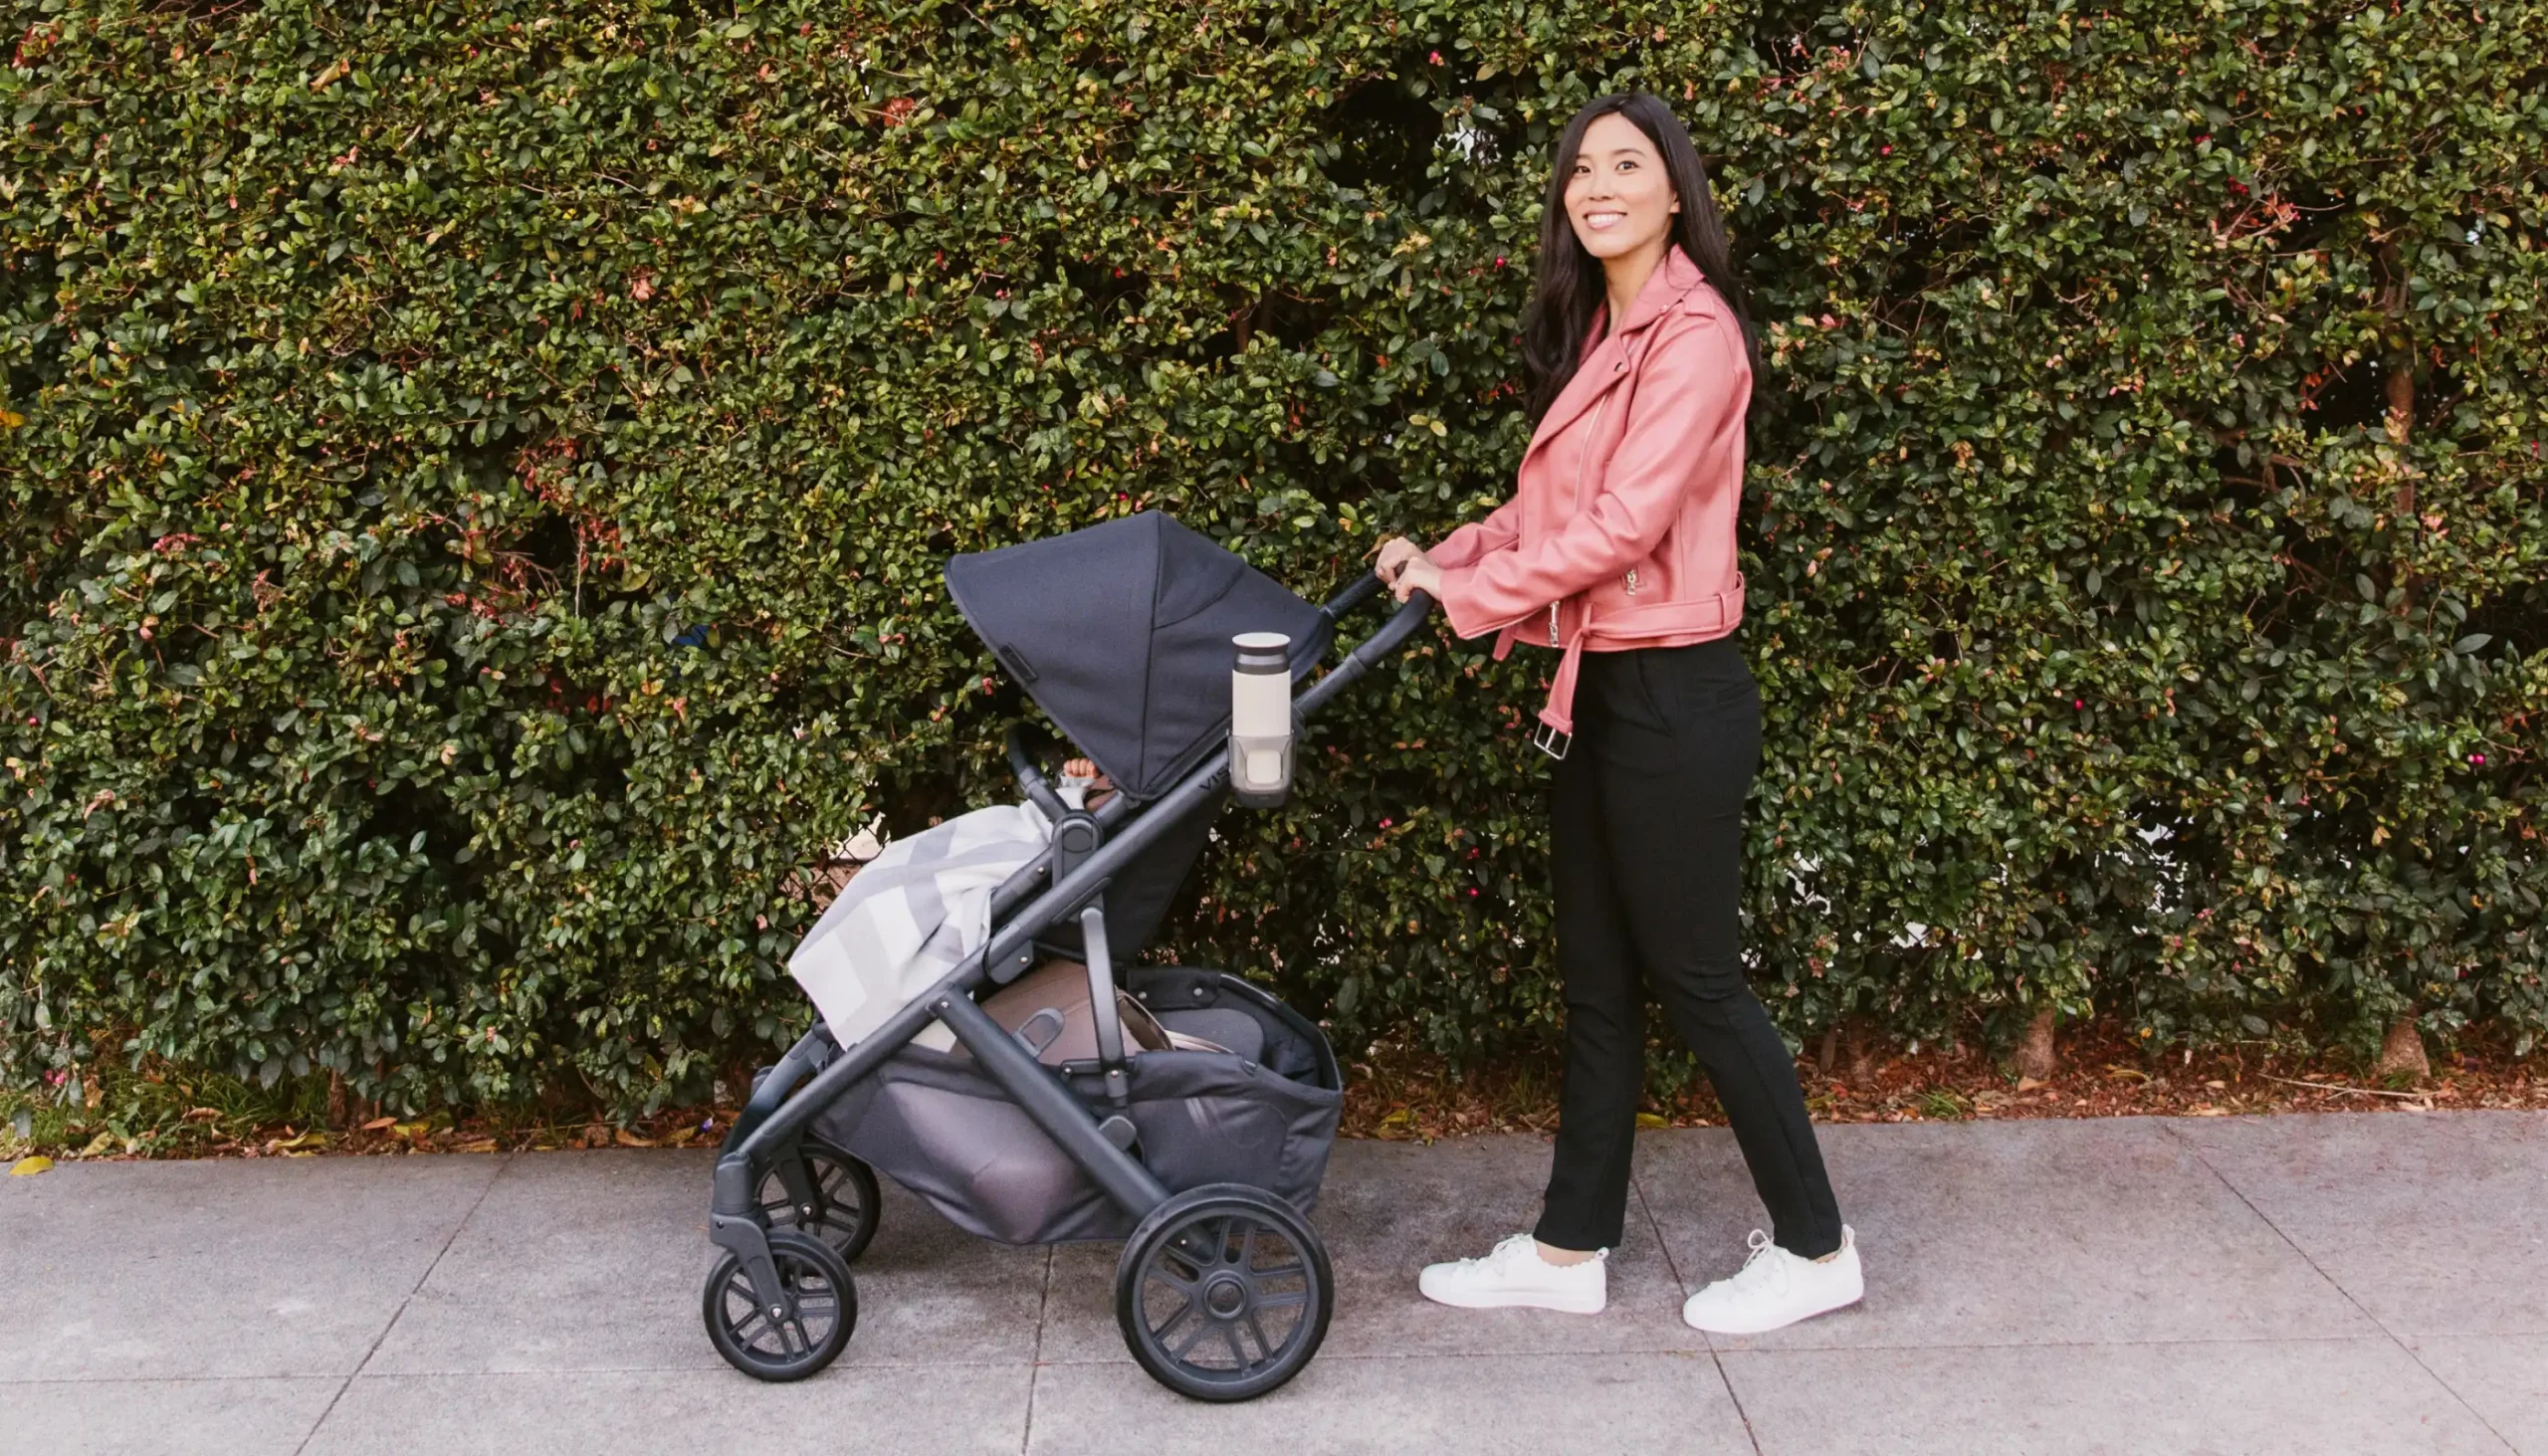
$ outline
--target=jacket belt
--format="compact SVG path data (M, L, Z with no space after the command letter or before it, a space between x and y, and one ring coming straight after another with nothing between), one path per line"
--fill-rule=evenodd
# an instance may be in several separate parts
M1595 641L1608 650L1628 649L1695 633L1721 637L1741 624L1746 586L1740 572L1733 590L1707 597L1627 607L1593 619L1589 596L1577 597L1579 614L1576 630L1566 642L1547 702L1537 716L1540 722L1558 733L1572 735L1574 696L1583 652ZM1518 623L1500 632L1494 655L1499 660L1506 656L1521 630Z

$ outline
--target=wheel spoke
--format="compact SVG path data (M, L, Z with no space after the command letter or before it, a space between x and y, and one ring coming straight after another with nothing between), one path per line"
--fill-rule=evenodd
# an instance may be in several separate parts
M1220 1322L1218 1326L1237 1365L1239 1372L1244 1372L1262 1361L1250 1359L1241 1348L1236 1322Z
M1186 1316L1198 1313L1201 1307L1198 1297L1188 1294L1163 1320L1153 1325L1146 1317L1142 1324L1154 1340L1164 1341L1169 1333L1177 1328Z
M1243 1222L1239 1250L1234 1262L1238 1268L1244 1271L1251 1267L1258 1227L1253 1221Z
M1307 1303L1308 1295L1306 1291L1294 1291L1281 1294L1259 1296L1253 1301L1254 1307L1259 1311L1301 1307Z
M1181 1362L1198 1342L1214 1328L1214 1322L1189 1307L1189 1312L1198 1314L1193 1329L1169 1353L1170 1360ZM1171 1328L1175 1322L1171 1321Z
M1258 1317L1260 1311L1252 1309L1245 1316L1246 1322L1257 1343L1263 1358L1272 1358L1277 1347L1268 1339Z

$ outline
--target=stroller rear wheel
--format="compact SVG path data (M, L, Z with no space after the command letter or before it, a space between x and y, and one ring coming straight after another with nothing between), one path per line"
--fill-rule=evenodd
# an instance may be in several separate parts
M712 1343L729 1364L760 1380L775 1382L798 1380L824 1369L846 1347L856 1324L857 1306L854 1284L847 1267L829 1245L808 1234L790 1229L771 1229L766 1240L787 1302L777 1311L762 1308L741 1260L730 1251L713 1268L703 1294L703 1317Z
M1117 1309L1119 1325L1132 1354L1155 1379L1183 1395L1211 1402L1252 1399L1285 1384L1313 1357L1326 1334L1333 1308L1333 1281L1327 1254L1317 1234L1287 1200L1263 1190L1239 1184L1212 1184L1178 1193L1145 1219L1125 1245L1119 1264Z
M806 1202L794 1198L781 1168L774 1166L763 1175L755 1194L767 1223L773 1228L794 1228L815 1235L834 1250L845 1264L855 1263L877 1231L881 1212L880 1184L868 1163L844 1151L808 1140L795 1154L802 1165Z

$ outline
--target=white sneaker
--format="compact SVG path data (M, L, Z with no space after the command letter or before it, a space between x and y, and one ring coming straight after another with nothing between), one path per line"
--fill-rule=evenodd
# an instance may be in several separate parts
M1605 1249L1574 1265L1553 1265L1539 1255L1534 1235L1521 1232L1501 1240L1488 1256L1427 1265L1419 1276L1419 1291L1431 1301L1460 1308L1530 1307L1577 1314L1598 1314L1606 1307Z
M1711 1284L1685 1301L1684 1323L1703 1332L1733 1335L1765 1333L1859 1301L1863 1294L1862 1271L1852 1231L1844 1225L1841 1249L1823 1261L1804 1258L1776 1245L1768 1234L1755 1229L1748 1238L1750 1253L1742 1270L1730 1277Z

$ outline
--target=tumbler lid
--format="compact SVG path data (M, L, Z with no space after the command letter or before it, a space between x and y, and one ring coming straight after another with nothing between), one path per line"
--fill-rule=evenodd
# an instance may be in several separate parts
M1290 673L1289 650L1292 641L1287 634L1268 631L1239 633L1232 638L1236 656L1235 670L1244 673Z

